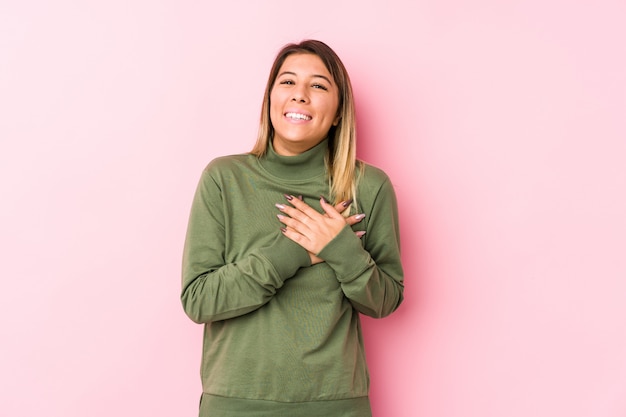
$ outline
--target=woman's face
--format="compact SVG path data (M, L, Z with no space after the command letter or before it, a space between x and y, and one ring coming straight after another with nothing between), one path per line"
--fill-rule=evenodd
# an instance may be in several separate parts
M334 80L320 58L313 54L292 54L286 58L280 69L270 94L270 117L274 132L273 144L276 154L290 156L299 154L315 146L327 137L329 129L339 121L338 108L339 100L338 89Z

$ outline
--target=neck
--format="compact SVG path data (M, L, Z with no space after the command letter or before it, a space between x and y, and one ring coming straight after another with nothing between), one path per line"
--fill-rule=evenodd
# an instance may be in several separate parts
M327 139L323 141L311 148L295 155L285 155L278 153L270 141L266 154L259 159L261 166L268 172L277 177L295 180L304 180L309 179L326 174L325 163L325 159L328 148Z
M310 142L306 143L299 142L295 143L285 143L285 141L281 141L271 140L271 144L274 150L278 155L285 156L295 156L304 153L320 144L327 139L323 139L319 142L311 144Z

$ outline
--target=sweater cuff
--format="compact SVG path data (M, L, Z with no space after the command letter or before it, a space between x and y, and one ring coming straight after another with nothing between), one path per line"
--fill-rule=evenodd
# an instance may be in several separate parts
M337 279L341 282L348 282L353 280L359 276L368 268L371 261L370 255L362 246L361 240L358 238L350 226L346 225L336 237L324 247L317 256L324 260L335 272Z
M283 235L281 233L273 243L269 246L259 249L260 254L268 260L277 273L279 278L283 281L294 276L299 268L303 267L307 267L311 265L310 257L307 251L299 245Z

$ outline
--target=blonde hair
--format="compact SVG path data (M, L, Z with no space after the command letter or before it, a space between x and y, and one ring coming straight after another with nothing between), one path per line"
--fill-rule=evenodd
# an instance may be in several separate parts
M273 138L274 130L270 118L270 95L279 71L287 57L293 54L314 54L320 58L337 84L339 97L339 124L331 127L328 133L328 151L325 158L326 168L331 193L329 197L335 204L352 199L356 200L356 192L357 170L362 169L362 165L356 158L356 125L355 108L352 88L348 73L337 54L325 43L315 40L306 40L297 44L293 43L285 46L279 51L271 69L265 90L261 112L260 122L257 140L250 153L260 157L266 154L270 142Z

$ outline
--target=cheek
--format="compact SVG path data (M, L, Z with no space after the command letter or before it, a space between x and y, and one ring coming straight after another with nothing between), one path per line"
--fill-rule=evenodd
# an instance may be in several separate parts
M328 109L329 107L329 113L332 113L333 117L334 118L338 116L340 112L339 105L339 97L334 97L334 99L329 100Z
M338 102L334 102L328 106L328 117L331 121L334 126L340 117L340 110L338 104Z
M269 111L270 121L271 121L273 125L278 119L281 113L280 109L270 101L270 106Z
M280 113L282 108L281 103L282 103L280 95L273 92L270 94L269 107L270 111L270 115L276 114Z

